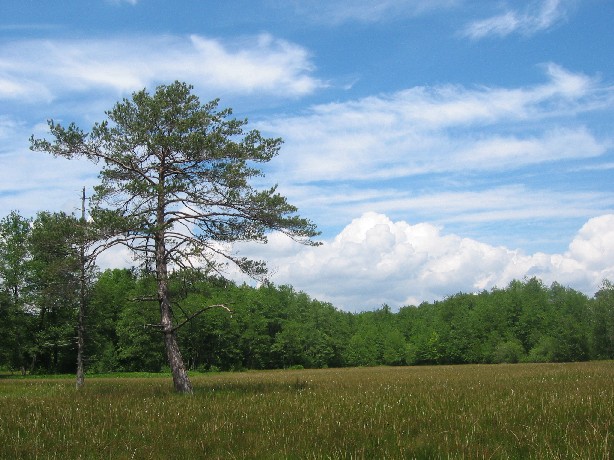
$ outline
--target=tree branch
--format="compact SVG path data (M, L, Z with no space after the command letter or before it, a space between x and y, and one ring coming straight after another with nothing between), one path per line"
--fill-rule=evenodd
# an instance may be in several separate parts
M212 305L202 308L202 309L186 318L183 322L173 328L172 331L174 332L176 331L190 321L204 312L214 308L222 308L229 312L232 316L233 311L226 305L224 304L214 304L216 305Z
M134 298L128 299L131 301L157 301L158 299L158 297L153 295L147 295L145 296L139 296Z

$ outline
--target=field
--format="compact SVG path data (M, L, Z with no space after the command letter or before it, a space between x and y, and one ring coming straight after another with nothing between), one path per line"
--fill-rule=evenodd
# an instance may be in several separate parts
M297 370L193 375L194 396L174 395L170 377L88 377L84 390L76 392L73 378L0 378L0 459L104 458L111 459L223 459L261 458L268 459L369 459L424 458L603 459L614 458L614 361L566 364L537 364Z

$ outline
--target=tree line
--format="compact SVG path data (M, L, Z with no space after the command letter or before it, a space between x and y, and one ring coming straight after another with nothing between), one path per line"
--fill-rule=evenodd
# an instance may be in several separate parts
M296 367L316 368L352 366L579 361L593 359L614 359L614 286L606 280L593 298L557 283L547 286L537 278L512 281L508 286L474 294L458 293L440 301L402 307L395 313L386 305L370 312L348 313L287 286L264 283L257 287L236 284L206 270L183 268L169 274L169 292L174 301L172 311L177 339L188 369L202 371L287 368ZM80 268L76 238L81 220L63 213L40 212L34 219L27 219L14 212L0 222L0 367L15 372L50 373L74 372L76 368L78 315L80 298ZM151 295L157 287L155 270L131 268L93 272L87 290L88 313L85 319L85 366L88 372L146 371L156 372L168 369L159 324L159 303ZM205 309L216 304L228 307Z

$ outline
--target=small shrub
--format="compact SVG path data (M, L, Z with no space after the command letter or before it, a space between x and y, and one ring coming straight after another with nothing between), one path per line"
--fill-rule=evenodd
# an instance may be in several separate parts
M516 363L520 362L523 358L525 353L522 345L520 341L516 339L511 339L506 341L505 341L498 344L493 353L492 359L493 363Z
M539 342L531 349L527 357L528 362L542 363L551 362L557 361L556 357L557 357L558 342L554 337L546 336L541 338Z

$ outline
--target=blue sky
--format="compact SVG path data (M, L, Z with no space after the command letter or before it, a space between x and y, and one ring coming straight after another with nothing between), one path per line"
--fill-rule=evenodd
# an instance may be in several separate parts
M265 134L286 140L280 155L266 167L265 185L278 182L281 192L322 230L323 247L306 249L273 234L269 246L242 246L241 253L269 260L274 283L289 283L317 298L351 310L371 309L386 303L394 307L508 284L511 279L534 275L593 294L604 278L614 279L614 33L614 3L609 0L535 0L495 1L449 0L265 1L67 0L61 2L0 0L0 216L16 209L26 216L41 210L76 210L81 187L95 185L97 168L85 162L58 160L28 151L28 137L45 135L46 119L76 123L86 130L118 100L140 89L179 80L191 83L203 101L216 98ZM105 266L118 265L125 255L114 253L100 259Z

